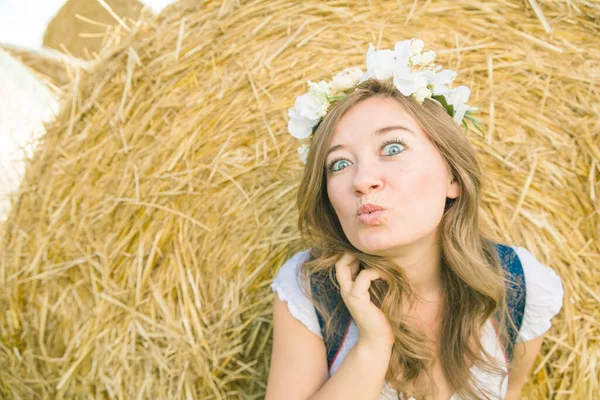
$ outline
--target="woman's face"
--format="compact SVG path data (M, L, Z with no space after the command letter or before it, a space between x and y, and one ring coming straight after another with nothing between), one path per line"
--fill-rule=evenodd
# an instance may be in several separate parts
M354 247L366 253L384 256L394 256L403 248L435 235L443 214L446 198L456 198L459 194L459 187L452 177L441 155L413 117L408 114L395 99L381 97L372 97L351 108L341 119L336 126L330 145L331 152L326 156L327 184L328 196L348 239ZM385 209L377 214L358 216L359 207L368 203L377 205Z

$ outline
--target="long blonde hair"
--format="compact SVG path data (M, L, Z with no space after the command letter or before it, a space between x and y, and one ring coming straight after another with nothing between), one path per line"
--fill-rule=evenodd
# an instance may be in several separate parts
M491 394L472 379L469 367L474 364L485 371L498 374L504 379L506 375L501 366L483 347L480 340L484 325L498 310L501 317L497 329L501 338L508 338L507 325L512 324L505 299L505 288L511 278L505 277L493 243L481 233L478 216L482 173L476 154L462 128L437 104L426 99L421 105L413 98L402 95L394 86L391 80L383 81L369 79L359 85L357 89L336 103L315 129L303 176L298 191L297 202L299 210L298 227L307 246L311 248L311 258L303 263L301 270L306 282L313 274L326 272L334 285L339 288L332 274L336 260L345 252L351 253L359 260L361 268L373 268L381 271L386 280L372 281L370 291L372 300L388 317L395 336L391 359L385 378L391 387L407 395L420 399L431 392L417 392L414 388L417 379L423 374L430 377L428 371L435 360L435 353L423 345L424 333L409 325L406 317L395 312L405 297L412 301L415 297L404 273L382 257L366 254L356 249L347 239L327 194L325 159L336 124L347 111L362 101L374 96L381 96L396 100L418 123L438 149L461 189L460 197L448 200L440 224L440 240L444 281L446 292L442 327L441 363L444 373L455 392L464 397L491 399ZM300 286L326 320L326 338L333 334L331 316L321 299L313 297L306 286ZM339 303L335 312L346 305Z

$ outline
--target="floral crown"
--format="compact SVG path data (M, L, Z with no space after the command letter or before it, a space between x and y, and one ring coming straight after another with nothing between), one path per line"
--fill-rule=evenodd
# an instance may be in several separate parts
M288 131L302 143L298 150L301 160L305 165L313 133L313 129L323 118L334 103L356 89L357 85L371 78L383 80L393 77L394 85L404 96L414 96L421 105L425 99L429 99L441 105L458 124L463 124L467 130L467 118L479 129L477 122L470 114L478 109L465 104L470 96L470 90L465 85L450 89L447 85L455 79L457 73L434 64L435 52L431 51L423 52L424 42L415 38L395 43L394 49L375 50L370 42L366 57L366 73L357 67L347 68L334 76L331 82L321 81L317 83L308 81L310 91L296 98L294 107L288 110Z

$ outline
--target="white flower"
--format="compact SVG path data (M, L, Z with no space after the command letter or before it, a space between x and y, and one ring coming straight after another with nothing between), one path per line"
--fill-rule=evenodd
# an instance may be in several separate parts
M428 88L428 82L423 72L412 72L407 66L406 68L398 69L394 75L394 84L396 87L403 95L408 96L419 93L416 97L419 102L422 103L423 99L431 96L431 92Z
M444 70L439 72L435 72L430 70L424 70L420 72L420 73L432 88L433 95L439 95L447 93L449 90L446 85L450 83L454 80L456 76L456 72L449 70Z
M317 83L307 81L310 87L309 92L298 97L295 102L294 108L288 110L288 115L290 119L288 122L288 129L293 136L299 139L306 138L312 134L312 130L326 114L330 104L327 97L330 91L329 86L324 80Z
M314 103L318 108L316 112L317 115L322 117L326 115L330 104L328 98L330 92L330 88L328 82L322 81L315 83L309 80L308 82L309 86L309 91L308 93L311 97Z
M303 163L306 164L308 152L310 148L311 147L307 144L302 144L297 150L300 157Z
M303 139L309 137L312 133L312 129L317 125L321 118L311 119L304 117L298 113L295 109L289 109L288 112L289 119L288 124L288 130L292 136L298 139Z
M411 46L411 40L403 40L405 41L397 42L395 45L394 51L396 55L396 63L398 67L408 67L409 63L410 52Z
M418 54L417 55L411 56L410 61L412 65L420 65L423 61L423 59L422 55Z
M410 57L411 64L414 65L419 65L426 66L432 62L435 58L435 53L432 51L431 51L421 54L417 54Z
M424 47L424 43L422 40L412 38L410 44L410 56L412 56L417 55L421 53Z
M322 93L320 93L315 90L309 90L309 92L297 98L294 107L299 117L303 117L312 120L325 115L327 109L328 103L326 96Z
M417 100L418 102L422 104L425 98L430 98L432 94L431 90L425 86L421 86L413 95Z
M433 51L429 51L422 54L424 64L428 64L434 61L436 56L435 52Z
M459 125L462 121L466 112L469 111L474 111L478 109L465 104L468 100L470 96L470 91L468 87L464 86L459 86L459 87L451 89L443 96L448 104L453 106L454 110L453 118Z
M349 89L355 87L363 74L363 71L357 67L347 68L341 72L334 76L329 86L332 93L342 92Z
M379 80L384 80L393 76L396 62L396 53L393 51L388 49L384 50L375 50L372 44L370 42L366 58L367 73L361 79L361 81L374 77ZM367 79L364 79L366 75Z

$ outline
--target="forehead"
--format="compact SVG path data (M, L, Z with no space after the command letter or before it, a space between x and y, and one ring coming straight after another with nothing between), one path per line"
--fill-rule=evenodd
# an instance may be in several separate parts
M331 144L335 145L339 143L347 143L359 138L372 137L374 141L377 137L371 135L376 129L394 125L400 125L405 127L412 131L416 137L421 137L425 134L416 121L395 99L375 96L367 99L354 106L345 113L336 125L331 140Z

